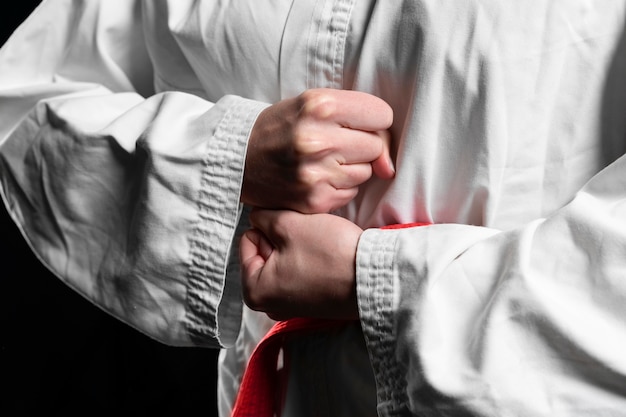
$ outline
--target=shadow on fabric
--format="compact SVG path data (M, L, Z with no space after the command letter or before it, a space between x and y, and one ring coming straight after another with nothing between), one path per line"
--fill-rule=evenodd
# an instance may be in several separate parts
M18 416L85 415L89 416L130 415L136 416L173 415L217 416L216 395L216 370L217 350L194 348L174 348L158 343L106 314L59 281L33 255L0 202L0 381L2 388L0 399L0 416ZM39 2L23 0L5 5L0 17L0 45Z

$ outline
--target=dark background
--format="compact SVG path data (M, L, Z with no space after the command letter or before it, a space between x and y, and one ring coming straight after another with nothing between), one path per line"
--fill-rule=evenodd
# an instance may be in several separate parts
M180 416L191 415L216 416L216 350L169 347L154 341L107 315L67 287L45 269L32 254L5 210L0 202L0 416L107 415L157 416L170 414ZM40 1L20 0L7 3L0 9L0 46L12 32Z

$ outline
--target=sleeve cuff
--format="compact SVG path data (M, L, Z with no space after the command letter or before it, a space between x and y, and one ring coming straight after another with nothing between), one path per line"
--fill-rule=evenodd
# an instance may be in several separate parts
M357 252L357 294L361 323L373 370L376 381L379 413L384 410L383 415L387 415L392 409L396 409L407 401L406 390L402 382L404 377L399 368L396 357L394 276L396 272L394 267L398 230L390 230L368 229L363 232L360 239Z
M204 162L198 204L199 220L190 241L190 261L188 275L186 326L194 342L201 345L212 344L216 341L221 348L233 345L238 332L241 318L242 306L236 243L239 236L247 227L247 218L239 201L243 177L243 172L249 133L258 115L268 104L227 95L215 105L225 107L224 114L211 137Z

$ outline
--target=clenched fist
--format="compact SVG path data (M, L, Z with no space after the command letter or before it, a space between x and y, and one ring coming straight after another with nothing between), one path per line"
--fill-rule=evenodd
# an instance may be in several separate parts
M264 208L289 209L305 213L327 213L346 204L358 193L358 186L369 179L373 173L385 180L394 177L394 169L389 156L389 135L387 129L391 126L393 115L391 108L382 100L369 94L355 91L327 89L308 90L296 97L280 101L261 112L252 130L247 151L241 200L248 205Z
M356 251L362 229L344 218L330 214L304 214L293 211L253 210L250 217L254 229L247 231L240 241L240 257L242 265L242 284L245 303L252 309L265 312L272 318L281 320L293 317L310 317L340 319L358 319L356 292Z

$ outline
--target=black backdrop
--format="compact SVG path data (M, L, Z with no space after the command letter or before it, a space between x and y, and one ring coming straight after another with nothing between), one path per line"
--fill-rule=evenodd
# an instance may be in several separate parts
M191 414L210 417L216 415L216 365L217 351L197 348L174 348L156 342L107 315L65 286L44 268L32 254L7 214L4 205L0 206L0 416L49 416L64 415L104 416L113 415L150 416L169 415L183 416ZM39 2L32 0L6 2L0 9L0 44L4 44L9 35Z

